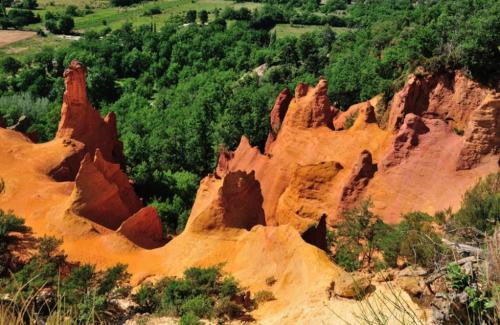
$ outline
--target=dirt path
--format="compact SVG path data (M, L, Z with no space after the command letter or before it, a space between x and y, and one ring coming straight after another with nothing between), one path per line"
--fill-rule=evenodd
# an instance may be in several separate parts
M36 32L27 31L11 30L0 30L0 48L18 41L30 38L35 36Z

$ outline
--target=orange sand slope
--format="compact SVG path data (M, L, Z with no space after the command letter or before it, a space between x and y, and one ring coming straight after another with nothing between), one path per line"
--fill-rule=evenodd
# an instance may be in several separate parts
M394 97L385 130L378 126L383 117L375 99L349 109L349 115L356 110L357 118L352 127L345 130L346 116L330 105L326 95L327 81L322 79L315 88L300 83L293 98L287 91L281 93L271 114L271 130L264 154L244 137L235 152L221 151L217 172L202 179L186 230L164 246L159 218L154 208L142 206L120 166L123 162L122 147L117 137L114 114L102 118L88 102L85 86L85 67L73 61L65 74L65 91L61 120L56 138L48 143L35 144L22 134L0 128L0 177L5 183L5 190L0 196L0 208L13 211L24 218L36 235L53 235L64 240L63 248L72 260L96 264L100 268L120 263L127 263L135 284L147 278L165 275L179 275L188 267L225 263L224 269L232 274L253 291L265 288L265 279L273 275L278 281L272 289L277 299L255 312L255 317L269 323L306 323L314 319L329 319L331 311L323 306L329 284L344 273L318 247L324 247L326 225L334 223L345 209L352 207L364 198L372 197L377 211L386 221L397 222L401 213L417 209L431 212L448 207L456 208L464 191L484 175L498 170L500 139L500 99L496 92L482 88L459 73L436 77L411 78L403 90ZM332 300L330 308L342 307L341 314L345 316L352 312L355 302ZM451 126L464 128L465 136L457 136Z

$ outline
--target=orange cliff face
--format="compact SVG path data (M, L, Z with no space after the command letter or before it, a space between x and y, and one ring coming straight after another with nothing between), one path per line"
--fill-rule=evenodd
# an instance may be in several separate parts
M379 127L372 100L350 109L358 117L350 129L343 130L342 113L332 107L326 95L327 81L322 78L315 88L300 83L293 98L287 91L281 93L271 114L271 131L265 154L243 137L234 153L221 148L218 170L201 181L186 229L182 234L165 244L160 218L153 207L143 207L120 166L123 161L113 114L104 119L88 103L85 85L85 67L73 61L65 74L66 89L59 128L55 139L47 143L35 144L18 132L0 128L0 177L5 181L5 190L0 195L0 209L9 210L24 218L36 235L53 235L64 240L63 247L70 260L96 264L99 269L125 262L135 284L151 277L181 275L186 268L224 263L224 269L253 291L270 289L265 283L266 278L273 277L278 281L271 289L277 299L254 312L257 319L279 324L309 323L320 316L332 317L322 304L326 297L326 288L344 272L334 265L323 251L326 227L339 219L343 210L353 207L363 199L371 197L376 211L388 222L397 222L404 211L421 210L431 213L448 207L457 208L463 192L481 177L498 170L499 147L498 126L498 93L483 88L460 75L437 80L454 80L454 87L441 87L439 82L428 85L412 77L403 90L396 95L391 105L390 121L395 121L387 131ZM409 94L432 94L432 100L408 100ZM347 313L356 303L337 301ZM465 136L458 136L452 128L453 124L465 130ZM312 315L308 308L311 303L323 306ZM442 108L439 103L456 103Z
M387 222L398 222L404 212L419 210L431 213L448 208L458 208L463 193L481 177L498 170L499 147L499 94L466 78L460 71L449 75L417 77L412 75L403 89L395 95L390 107L388 130L379 128L372 101L354 105L345 112L338 112L330 104L326 95L327 81L322 79L314 89L299 83L288 108L281 107L285 93L279 95L274 109L286 112L278 132L274 125L264 155L243 137L237 149L232 153L226 153L225 172L241 170L254 173L263 193L266 224L272 225L291 224L301 233L318 225L322 215L326 216L328 223L333 224L340 218L343 210L351 208L364 199L371 198L376 212ZM355 113L357 117L351 129L343 130L346 117ZM452 128L465 130L465 136L459 136Z

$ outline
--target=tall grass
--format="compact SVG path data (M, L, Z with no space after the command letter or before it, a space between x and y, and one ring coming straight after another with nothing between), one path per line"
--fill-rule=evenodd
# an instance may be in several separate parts
M35 276L26 283L22 284L14 283L17 287L16 292L12 295L0 293L0 325L18 325L35 324L58 325L84 325L107 324L97 317L95 312L95 295L89 292L89 297L92 303L90 313L93 316L86 320L78 319L78 317L74 312L74 306L68 306L63 295L59 289L55 290L55 301L53 305L43 302L36 302L44 287L32 292L27 297L23 293L30 283L39 276ZM61 287L58 283L57 288Z

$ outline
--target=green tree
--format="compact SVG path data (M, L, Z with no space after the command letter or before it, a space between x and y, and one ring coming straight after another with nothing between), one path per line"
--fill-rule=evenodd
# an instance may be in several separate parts
M10 56L8 56L0 60L0 68L4 73L11 74L16 74L18 71L22 66L21 62L20 62L16 59Z
M185 19L186 23L194 23L196 22L196 18L197 14L196 10L188 10L186 14L186 18Z
M199 19L202 25L203 24L204 24L208 22L208 12L205 10L201 10L199 13Z
M58 21L58 33L63 34L70 34L72 31L75 25L74 23L74 19L71 16L65 15L61 17L60 17Z

